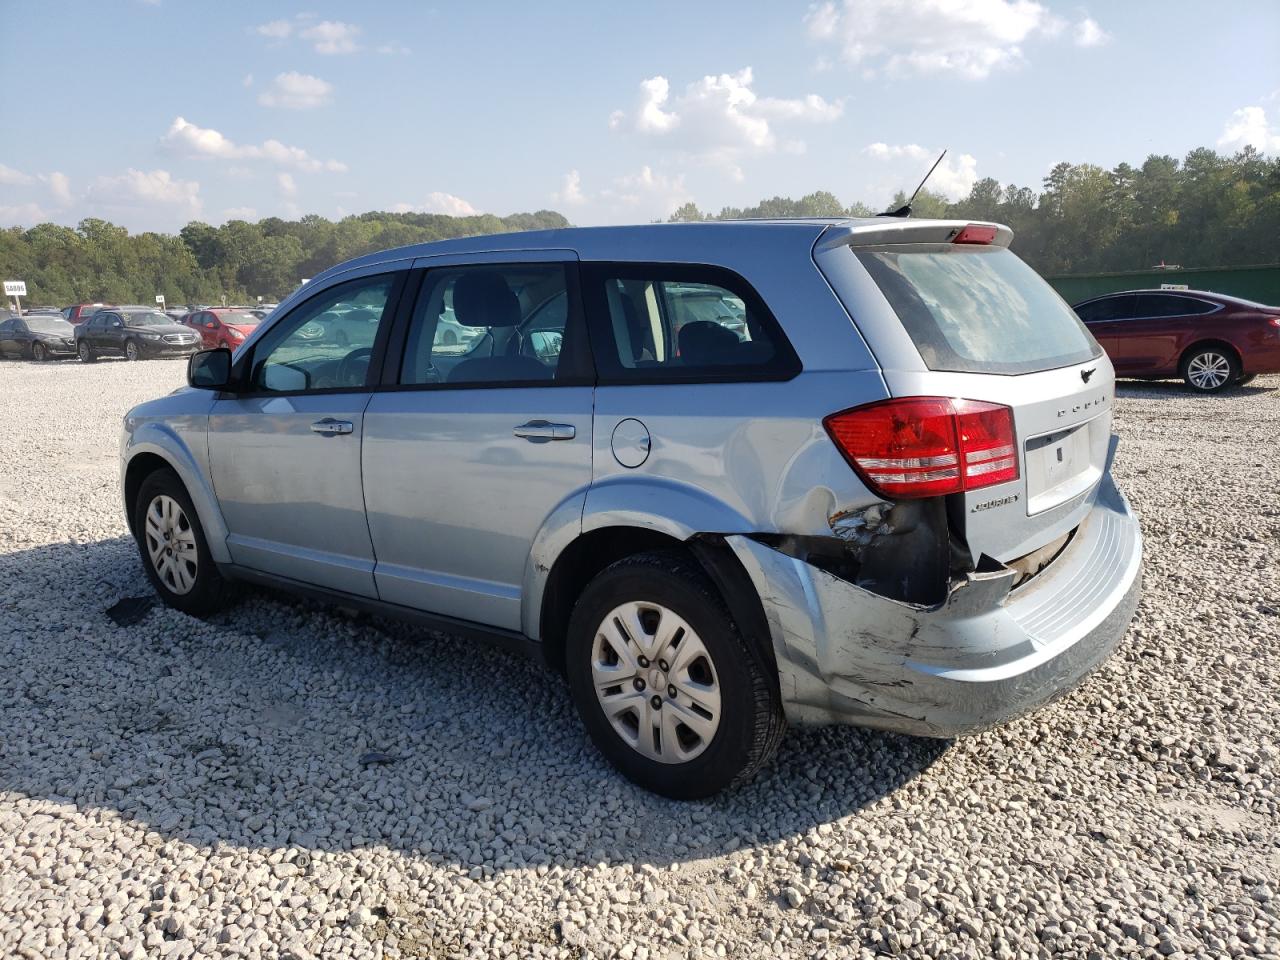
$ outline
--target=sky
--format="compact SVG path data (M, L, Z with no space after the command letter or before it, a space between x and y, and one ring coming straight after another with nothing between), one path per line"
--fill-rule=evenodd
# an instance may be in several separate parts
M911 190L944 146L950 151L929 186L955 198L984 176L1035 188L1057 161L1138 164L1152 152L1180 157L1202 145L1233 153L1245 144L1280 155L1280 1L1130 0L1089 4L1027 0L836 0L814 3L452 3L198 0L0 0L0 225L68 224L95 216L138 230L175 231L188 222L319 214L331 219L372 210L499 214L555 208L576 224L643 222L665 217L689 200L707 211L822 190L881 209L898 189Z

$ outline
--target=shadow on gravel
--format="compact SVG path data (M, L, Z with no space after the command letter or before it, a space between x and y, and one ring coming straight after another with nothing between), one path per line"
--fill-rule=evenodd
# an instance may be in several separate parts
M73 806L89 817L105 815L197 845L331 850L380 845L465 869L484 864L498 871L539 864L630 863L668 864L796 837L872 804L923 772L943 754L949 743L842 728L791 731L775 764L744 788L701 803L675 803L641 791L613 771L590 745L570 704L566 685L551 669L460 641L252 591L216 622L202 623L158 605L138 625L117 628L103 611L122 597L149 593L131 539L120 537L95 543L51 545L0 556L0 664L0 791Z
M1273 383L1261 383L1255 382L1245 385L1234 385L1226 388L1215 394L1198 394L1193 391L1181 380L1147 380L1117 379L1116 384L1117 392L1120 396L1150 398L1189 398L1196 397L1211 404L1216 399L1272 393L1276 389Z

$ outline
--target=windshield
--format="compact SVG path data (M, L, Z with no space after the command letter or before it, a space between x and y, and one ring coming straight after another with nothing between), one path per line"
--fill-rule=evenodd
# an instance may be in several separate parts
M74 330L73 326L64 320L51 317L28 317L26 321L28 327L32 332L67 336Z
M261 320L254 313L247 312L222 313L216 314L221 322L228 325L243 326L256 326Z
M128 326L169 326L175 322L163 313L149 311L147 312L131 312L124 315Z
M922 244L896 250L857 250L856 255L890 303L929 369L941 371L1022 374L1085 362L1101 354L1101 349L1078 317L1041 277L1007 248Z

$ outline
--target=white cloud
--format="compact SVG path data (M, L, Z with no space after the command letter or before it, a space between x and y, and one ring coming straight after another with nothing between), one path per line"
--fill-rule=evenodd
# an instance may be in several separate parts
M1269 121L1265 109L1260 106L1248 106L1234 111L1217 142L1220 149L1239 150L1250 144L1262 153L1280 154L1280 124L1275 124Z
M246 74L242 81L242 84L246 89L251 87L254 82L254 78L252 73L248 73L250 74Z
M479 215L479 211L464 199L451 194L436 191L429 194L424 203L417 205L405 203L398 203L392 206L392 212L401 213L413 212L418 213L440 214L458 217Z
M903 189L913 189L942 151L914 144L892 145L877 141L867 146L863 152L876 159L888 161L900 161L899 166L904 173ZM977 179L976 160L971 154L948 154L929 178L925 188L955 201L967 196Z
M683 174L673 176L654 171L650 166L644 165L637 174L629 174L616 178L611 187L600 191L599 196L604 205L613 211L623 213L631 219L665 219L678 207L693 199L686 187Z
M394 43L381 44L376 49L377 53L383 55L406 55L411 52L409 48L403 45Z
M572 206L579 206L585 203L587 199L581 188L581 179L579 171L575 169L564 175L561 190L552 195L553 201Z
M870 70L883 69L891 73L949 73L972 79L986 78L993 70L1015 67L1024 60L1022 44L1032 39L1059 37L1067 24L1035 0L841 0L829 0L812 7L804 19L811 39L835 45L843 61ZM1104 42L1106 35L1097 22L1088 18L1076 27L1076 42L1086 46Z
M314 48L317 53L328 55L353 53L359 49L356 40L362 29L355 25L339 21L331 21L325 20L301 30L300 36L313 42Z
M49 220L48 214L37 203L25 203L20 205L0 206L0 226L18 226L29 227L41 222Z
M332 84L316 76L292 71L276 75L270 88L259 94L258 103L264 106L291 109L312 109L328 103L334 89Z
M275 40L283 40L292 35L294 27L293 23L284 19L280 19L261 24L252 29L257 34Z
M27 185L35 181L32 176L0 163L0 184L9 185Z
M93 181L87 191L86 198L91 204L109 209L121 209L133 211L151 210L162 208L185 217L197 217L202 207L199 182L176 179L166 170L157 169L148 172L130 168L123 174L116 176L100 176Z
M64 174L56 171L48 174L39 176L40 181L47 186L56 204L61 207L69 206L73 199L71 191L69 178Z
M277 175L277 183L281 193L285 196L290 197L296 196L297 192L297 185L292 175L288 173L281 173Z
M234 207L223 210L222 215L224 221L237 220L242 220L252 222L258 220L258 213L256 208L245 206Z
M1097 21L1090 17L1085 17L1074 27L1074 41L1077 46L1084 47L1093 47L1105 45L1112 40L1111 35L1104 31Z
M753 88L754 74L748 66L735 73L704 76L673 98L668 79L659 75L642 81L638 103L632 111L616 110L610 117L610 127L616 131L630 131L665 142L697 162L724 166L737 180L743 177L738 161L745 155L773 151L778 144L774 125L798 122L832 122L843 113L843 103L828 101L815 93L795 99L758 96Z
M230 159L264 159L280 165L307 171L345 172L348 167L337 160L320 160L312 157L302 148L288 146L275 139L268 139L260 145L239 145L218 131L208 128L201 128L178 116L160 142L166 148L186 157Z

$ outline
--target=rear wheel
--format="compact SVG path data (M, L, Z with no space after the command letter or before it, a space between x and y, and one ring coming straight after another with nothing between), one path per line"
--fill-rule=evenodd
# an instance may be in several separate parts
M201 617L213 614L225 605L228 595L228 586L212 561L198 516L184 486L176 473L169 469L159 469L143 479L134 507L134 530L144 568L154 588L166 604L189 614Z
M1240 374L1239 364L1230 352L1217 346L1207 346L1193 349L1183 361L1183 376L1188 385L1197 392L1212 393L1220 390L1237 379Z
M37 342L32 345L32 359L37 362L43 362L48 359L48 355L47 348L42 344Z
M577 708L596 746L626 776L644 788L675 799L701 798L746 781L774 756L786 726L772 667L742 636L723 600L698 566L678 551L641 554L615 563L592 580L577 603L570 620L566 648L566 670Z
M87 342L81 341L78 346L77 351L79 359L83 362L90 363L96 359L95 353Z
M141 352L137 341L131 339L126 341L125 346L125 355L128 360L133 361L137 361L141 359Z

